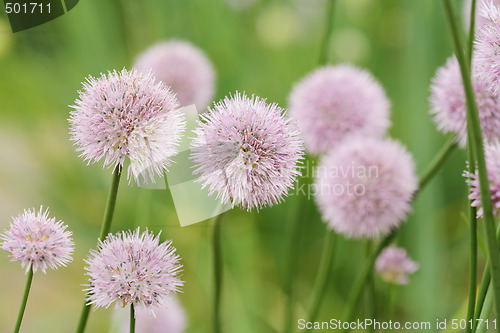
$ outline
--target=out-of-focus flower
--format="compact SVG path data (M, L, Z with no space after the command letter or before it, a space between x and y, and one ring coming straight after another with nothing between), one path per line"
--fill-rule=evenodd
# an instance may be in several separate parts
M496 139L495 142L485 144L485 156L491 195L491 198L493 206L493 212L495 216L500 216L500 144ZM477 217L482 218L483 216L483 208L482 208L480 191L478 174L477 170L473 175L467 171L464 172L464 176L468 178L470 193L468 197L472 201L471 205L478 208L477 213Z
M199 122L199 126L195 131L196 136L192 143L192 156L195 166L194 175L200 175L199 181L203 183L203 187L209 187L209 194L215 194L224 204L230 201L233 206L239 206L248 210L278 203L292 186L296 178L300 174L298 163L302 159L303 149L298 128L285 117L285 111L276 104L267 104L266 100L255 96L250 97L237 93L221 101L206 113L202 115L203 122Z
M57 269L59 266L63 266L72 261L72 255L74 248L74 244L71 237L72 233L66 230L67 226L62 221L58 221L54 218L49 218L49 212L47 208L44 212L41 206L39 211L31 210L26 210L21 214L13 219L10 225L10 229L1 235L3 249L11 253L11 261L21 261L21 265L28 272L31 268L35 273L39 267L45 274L47 268Z
M380 137L385 133L390 124L389 115L390 104L383 89L370 73L349 65L322 67L311 73L294 86L289 98L290 115L296 119L301 130L308 151L314 154L324 153L334 148L341 142L347 138L357 136Z
M199 109L203 109L207 107L212 100L215 88L215 74L213 66L211 62L202 50L186 41L174 40L173 41L161 42L154 45L139 55L134 64L138 70L147 72L151 70L157 80L161 81L172 88L177 97L181 106L187 106L193 104Z
M417 263L416 263L408 257L406 250L393 246L385 248L380 254L376 260L375 265L375 269L380 275L382 279L386 282L394 284L405 285L409 283L409 275L415 273L419 267Z
M171 241L159 244L159 235L155 237L152 233L147 231L141 234L139 228L133 232L122 232L115 235L109 235L103 242L99 242L97 251L92 249L89 256L85 261L89 265L85 267L89 276L89 283L86 290L89 304L94 304L96 308L101 307L107 308L114 302L118 305L124 306L133 303L136 308L162 305L168 295L181 291L184 282L180 279L181 265L175 248L171 246Z
M432 80L430 102L431 108L430 112L434 117L434 121L437 125L439 130L445 133L451 132L457 134L457 141L461 147L465 147L467 140L466 101L462 79L457 59L453 56L448 59L445 65L438 69L435 76ZM491 84L486 81L477 75L478 69L477 61L474 58L473 79L473 86L476 94L476 98L483 134L487 140L491 140L500 137L500 100L491 88Z
M149 73L140 73L135 70L129 71L124 69L120 72L113 71L96 79L90 75L73 107L69 120L70 126L71 138L83 158L90 164L104 159L103 167L122 168L127 157L129 158L128 177L130 183L133 177L138 184L140 175L146 183L148 178L154 181L154 175L162 175L167 169L171 162L171 157L177 153L177 147L185 126L182 113L176 109L178 105L175 95L162 82L156 82L153 76Z
M135 330L136 333L181 333L185 332L187 325L186 312L176 297L168 297L163 305L151 307L150 309L144 308L140 308L135 310L136 325ZM122 323L120 332L125 333L129 332L129 320L121 320Z
M352 140L346 141L321 159L314 186L315 198L323 218L334 230L349 237L360 238L364 237L371 238L387 234L394 228L398 227L406 217L411 208L411 200L418 186L413 159L404 147L395 140L360 137Z

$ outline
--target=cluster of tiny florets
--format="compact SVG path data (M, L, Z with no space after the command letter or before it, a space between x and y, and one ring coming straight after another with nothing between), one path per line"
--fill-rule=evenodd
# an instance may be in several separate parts
M290 115L297 120L299 126L308 151L313 154L325 153L339 145L342 141L354 136L382 137L390 125L389 113L390 103L383 88L369 72L349 65L339 65L337 66L327 66L315 70L294 86L289 98Z
M500 143L496 140L495 142L486 144L485 147L485 152L486 166L487 170L494 216L500 216ZM477 217L483 217L483 210L481 200L479 181L478 173L477 171L473 174L466 171L464 174L468 179L470 193L468 198L471 200L471 205L478 208L477 213Z
M477 34L477 38L475 42L476 53L477 62L480 67L480 77L489 83L490 87L496 94L500 93L500 25L500 8L491 1L485 1L480 8L479 13L485 22Z
M91 164L104 159L104 167L117 168L121 170L127 157L129 158L128 177L129 181L135 180L139 182L140 176L146 183L149 179L154 182L154 175L163 175L177 151L177 147L184 129L184 122L183 115L177 110L178 104L176 97L167 86L160 82L156 82L151 73L140 73L135 70L129 71L124 69L120 72L114 71L97 78L89 76L72 108L70 119L71 138L83 158Z
M457 134L457 140L461 147L465 147L467 140L467 107L462 78L458 62L454 56L447 60L446 64L438 69L435 76L432 80L430 101L432 114L439 130L445 133L451 132ZM500 99L496 93L491 89L491 84L478 74L481 68L474 57L472 76L483 134L487 141L500 137Z
M63 266L72 261L72 255L74 248L74 244L71 237L72 233L66 230L67 226L62 221L58 221L54 218L50 218L48 209L44 211L41 206L38 212L34 209L30 210L26 210L21 214L13 219L10 225L10 229L5 231L1 236L3 249L11 253L11 261L21 261L21 265L28 272L31 268L35 273L39 267L45 274L48 267L55 269L59 266Z
M411 202L418 185L413 158L399 142L388 139L358 138L344 143L321 159L315 181L315 198L322 214L323 219L336 231L350 237L360 238L364 237L371 238L387 234L394 228L398 227L406 217L411 208Z
M375 264L375 269L380 275L382 279L386 282L395 284L404 285L409 283L409 275L414 273L419 269L419 265L408 257L406 250L393 246L384 249L377 258Z
M154 306L162 304L166 296L180 291L184 281L179 279L182 266L179 262L180 259L170 241L159 243L159 235L155 237L148 231L141 233L138 228L135 232L121 232L115 235L110 235L103 241L98 243L98 250L92 250L85 262L89 265L85 268L89 277L89 283L86 290L89 304L94 304L96 308L103 307L107 308L114 302L118 305L124 306L132 303L136 306Z
M244 94L237 93L222 100L206 113L202 115L202 120L195 132L196 136L192 143L192 156L195 166L194 174L200 176L198 180L224 203L231 202L233 206L239 206L248 210L278 203L287 193L300 173L298 164L304 154L299 131L295 124L285 117L285 111L276 104L268 104L265 100L255 96L248 97Z

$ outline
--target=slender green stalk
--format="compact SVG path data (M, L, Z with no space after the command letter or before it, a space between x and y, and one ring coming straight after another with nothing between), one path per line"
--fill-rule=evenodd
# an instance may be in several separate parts
M135 333L135 314L134 307L133 303L131 303L130 308L130 333Z
M393 320L395 312L396 292L396 286L393 284L388 284L387 289L388 287L387 295L388 293L388 300L386 316L385 321Z
M495 324L491 321L490 320L487 324L486 321L489 320L492 312L494 301L494 297L491 288L489 288L485 297L484 305L480 315L479 318L480 319L478 323L477 324L482 321L482 322L475 332L479 333L483 333L487 332L487 329L493 327L493 325L497 325L498 327L498 320Z
M223 279L223 261L221 243L221 219L224 214L219 214L213 218L212 229L212 237L214 273L214 282L213 313L213 333L220 333L221 331L220 305L221 301L221 295Z
M367 295L367 303L368 315L372 318L377 318L377 310L376 299L375 282L374 277L373 264L371 264L369 273L366 281L365 286L368 292ZM369 261L371 256L372 249L372 245L373 245L371 240L366 240L366 260ZM368 328L368 332L375 332L374 327L370 325Z
M452 37L456 56L460 66L467 104L468 121L471 131L472 146L474 154L477 159L477 167L479 180L481 199L484 215L484 222L486 234L489 259L493 285L493 295L498 309L500 302L500 255L498 251L498 243L495 234L495 222L493 216L488 177L485 160L483 142L479 117L474 91L471 82L470 73L470 69L466 61L461 39L459 35L459 30L457 26L457 19L455 15L451 0L443 0L445 11ZM497 311L497 322L500 322L500 311ZM496 328L500 333L500 325Z
M121 176L121 172L116 168L113 174L111 186L110 191L108 197L102 224L99 236L99 240L103 240L107 236L110 231L113 216L115 207L119 184ZM80 317L76 331L78 333L83 333L85 330L89 315L91 306L87 304L87 302L85 299L81 312Z
M335 244L335 236L334 231L331 231L327 224L324 240L324 243L316 280L314 285L313 298L311 305L309 316L309 322L313 322L316 320L319 310L327 289L328 285L329 277L331 272L333 260L332 260L334 252ZM309 328L306 333L310 331Z
M29 294L31 287L33 276L33 271L32 267L31 267L28 272L27 277L24 293L21 304L16 323L14 330L14 333L18 333L19 332L22 321L26 307Z
M345 309L344 321L351 322L354 318L355 310L356 308L367 280L373 268L374 263L376 259L382 250L387 246L388 246L397 233L397 230L394 230L381 241L371 255L365 266L364 266L361 274L355 282L347 301ZM344 332L349 332L349 329L345 329Z
M481 317L483 310L485 306L487 295L490 294L491 296L491 292L489 289L491 278L489 264L485 268L479 290L477 295L476 306L474 315L474 319L477 319ZM473 332L477 332L477 322L475 322L473 326Z
M470 239L469 291L468 298L467 322L472 322L472 326L467 325L465 333L470 333L474 331L476 326L475 315L477 284L477 225L476 208L472 206L472 201L469 201ZM472 59L475 23L475 16L476 0L472 0L471 2L468 47L468 59L469 70L472 71ZM472 140L472 126L470 126L471 122L468 121L467 129L468 135L468 161L469 163L468 170L471 175L475 172L475 159Z
M476 307L474 317L476 319L480 317L483 307L484 302L485 304L486 295L489 289L491 278L491 272L490 270L489 257L483 272L481 281L478 293L477 292ZM500 242L500 224L497 228L497 232L496 236L498 241ZM475 333L475 327L473 331Z
M455 137L450 137L443 145L438 152L431 161L422 174L419 181L419 191L421 191L436 174L440 169L449 156L457 146Z
M467 47L468 54L468 58L469 64L471 64L473 51L473 46L475 31L475 22L476 4L476 0L472 0L471 2L470 17L469 36L468 41L468 49Z
M328 56L328 49L330 38L332 32L334 13L335 7L333 2L337 0L327 0L326 8L325 13L326 17L325 18L325 28L323 36L321 42L319 55L318 60L318 65L321 66L326 64Z
M467 312L467 322L472 321L474 327L475 325L475 312L476 300L477 278L477 226L476 211L475 207L470 206L469 210L470 218L470 256L469 279L468 309ZM471 333L474 328L468 325L465 332L467 333Z
M295 217L292 220L289 226L290 230L290 238L286 248L285 267L284 282L283 287L284 293L288 298L285 304L285 311L283 332L288 333L292 332L294 314L293 279L295 272L299 250L300 236L302 232L302 219L304 207L306 203L300 198L298 198L299 201L297 205ZM300 179L296 186L299 186L303 183L304 179Z

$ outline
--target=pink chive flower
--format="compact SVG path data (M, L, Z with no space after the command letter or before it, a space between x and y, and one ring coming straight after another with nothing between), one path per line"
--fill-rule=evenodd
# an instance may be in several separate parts
M88 304L94 304L96 308L101 307L107 308L116 300L116 307L134 303L137 308L154 306L163 304L166 296L180 291L184 283L180 279L181 265L175 248L171 246L171 241L159 244L159 235L155 237L152 233L147 231L141 234L139 228L133 232L122 232L115 235L109 235L104 241L100 241L97 250L91 250L89 256L85 261L88 266L85 267L90 280L86 290Z
M128 170L129 184L134 177L138 184L140 175L146 183L148 177L153 182L155 174L162 175L171 163L171 157L176 154L178 144L185 126L182 113L176 109L178 105L175 95L162 83L156 83L151 73L140 73L135 70L129 71L124 69L120 72L113 71L98 78L89 76L74 105L69 119L71 139L81 152L81 156L90 164L104 159L104 167L108 167L122 169L127 158L131 161Z
M406 250L393 246L391 246L384 249L377 258L375 264L375 269L380 275L382 279L386 282L394 284L405 285L409 283L409 279L408 275L415 273L418 269L419 265L408 257Z
M47 208L44 212L41 206L39 211L31 210L26 210L18 216L13 218L13 220L10 224L10 229L0 236L3 241L1 248L11 253L11 261L21 261L21 265L28 272L31 268L35 273L39 267L44 274L48 267L56 270L59 266L63 266L72 261L72 255L74 248L74 244L71 237L72 233L66 230L67 226L62 221L58 221L54 218L49 218L49 212Z
M490 143L485 144L485 151L486 165L487 169L494 215L499 217L500 213L500 143L497 141ZM478 173L472 174L465 170L464 176L468 178L468 182L470 190L470 193L468 197L471 201L471 205L478 208L477 213L478 218L483 218L483 210L481 202Z
M152 46L137 57L134 64L137 69L141 71L152 71L156 78L172 88L176 94L181 106L185 106L195 104L199 109L203 109L207 107L213 98L215 88L215 72L212 64L202 50L188 42L184 41L172 40L174 41L161 42Z
M162 333L166 332L171 333L184 333L187 327L187 317L184 309L176 297L168 297L163 305L151 307L150 309L142 308L136 309L135 314L136 322L135 333ZM122 326L120 331L124 333L129 333L129 320L122 320Z
M484 4L488 2L488 0L476 0L475 25L475 30L476 32L490 21L485 17L480 14L480 8L484 6ZM471 0L464 1L463 13L464 17L465 29L468 33L470 24L471 4ZM492 0L492 3L498 7L500 4L500 0Z
M500 91L499 85L500 81L500 8L491 1L484 1L478 13L487 21L477 33L477 38L475 43L477 63L480 67L477 75L481 77L490 85L492 90L498 94Z
M463 149L466 145L467 139L466 112L466 102L462 80L458 62L454 56L448 59L445 65L439 68L432 80L430 102L431 108L430 112L434 117L434 121L441 132L446 133L455 133L459 144ZM477 69L479 68L475 57L473 72L473 81L483 133L486 139L489 140L500 137L500 100L496 94L489 88L492 86L477 75Z
M312 72L295 85L289 97L289 103L290 115L297 120L299 126L308 151L313 154L318 154L326 152L336 147L341 141L354 136L362 136L379 137L384 135L390 124L389 115L390 103L382 87L369 72L349 65L322 67Z
M418 186L413 158L402 145L395 141L388 139L363 138L347 141L321 159L319 166L315 174L314 195L323 218L334 230L349 237L360 238L374 238L378 236L387 234L394 228L398 227L406 217L411 208L412 197Z
M266 100L255 96L250 97L237 93L221 101L206 113L202 115L203 122L199 122L199 127L194 131L196 135L192 142L192 159L195 165L194 174L200 176L198 180L204 187L208 187L210 195L215 194L224 203L231 201L232 205L247 209L260 208L266 205L270 206L281 201L300 174L298 164L304 154L298 128L285 117L285 111L276 104L267 104Z

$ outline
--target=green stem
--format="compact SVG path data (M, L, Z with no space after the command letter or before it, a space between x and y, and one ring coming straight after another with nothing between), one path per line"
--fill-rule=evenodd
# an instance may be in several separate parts
M474 314L474 319L480 318L483 312L483 309L485 306L487 295L492 293L489 290L490 280L491 276L489 266L488 264L485 268L477 296L475 313ZM477 322L474 322L473 328L473 332L477 332Z
M388 292L387 290L388 297L388 301L386 317L386 321L392 320L394 321L395 310L396 292L396 287L392 284L388 284Z
M469 201L470 236L470 257L469 280L468 308L467 313L467 321L472 322L472 326L467 325L465 333L473 333L476 329L476 317L475 313L477 290L477 215L476 208L472 206L472 201ZM468 43L468 63L470 71L472 72L472 64L473 44L475 32L475 22L476 0L471 1L469 34ZM468 122L467 130L468 134L468 161L469 163L468 170L470 174L475 173L475 159L472 140L472 126L470 126L470 122Z
M376 303L375 284L373 268L373 264L370 264L370 269L365 285L368 291L367 296L367 301L368 315L372 318L377 318L376 310L377 308ZM372 247L372 241L367 239L366 244L366 260L369 261L371 257ZM374 327L370 325L368 329L369 332L375 332Z
M130 333L135 333L135 316L134 305L135 304L131 303L130 308Z
M469 35L467 52L468 50L468 56L469 66L472 62L473 46L475 31L475 22L476 4L476 0L472 0L471 3L470 18Z
M21 304L16 323L14 330L14 333L18 333L19 332L22 321L26 307L29 294L31 287L33 276L33 270L31 266L28 272L24 293Z
M99 240L103 241L110 231L113 216L114 212L120 179L121 175L121 171L117 168L113 171L113 174L110 191L108 196L104 215L99 236ZM87 300L84 300L84 304L82 308L76 332L79 333L83 333L85 330L89 315L91 306L87 304Z
M425 169L420 178L419 183L419 191L421 191L435 175L440 169L449 156L457 146L455 137L450 137L444 144Z
M490 318L491 313L493 308L494 299L493 294L491 288L488 288L485 298L484 305L480 315L479 318L480 319L477 324L481 322L480 326L478 326L476 331L474 332L481 333L485 333L490 326L497 325L498 327L498 320L494 325L492 321L489 321L487 325L486 323Z
M457 20L452 6L450 0L443 0L446 15L450 29L457 59L459 63L462 76L467 105L468 121L471 135L473 152L477 160L477 166L482 207L484 214L484 221L490 267L491 271L493 286L493 293L497 309L500 305L500 255L498 249L498 243L496 238L495 223L493 215L488 176L486 167L483 142L477 104L476 105L475 94L471 82L470 73L470 69L465 59L464 50L462 46L457 25ZM500 311L497 311L497 322L500 323ZM496 331L500 332L500 326L499 324Z
M300 237L302 230L302 223L301 223L304 207L306 203L298 197L299 201L296 208L296 213L289 226L290 230L290 238L286 248L285 267L284 282L283 287L284 293L287 297L287 300L285 304L285 311L283 332L288 333L292 332L294 317L293 277L295 276L295 272L299 250ZM299 180L297 187L303 182Z
M333 231L327 225L324 240L324 244L317 275L316 276L316 280L314 285L313 298L310 312L309 317L309 322L313 322L316 320L321 304L326 292L328 285L329 277L331 272L333 253L334 255L335 241L335 235ZM306 333L310 331L309 328Z
M472 321L473 325L475 323L474 316L476 301L477 275L477 220L475 215L476 211L472 206L469 211L471 215L470 218L470 256L469 289L468 299L467 322ZM474 329L467 324L466 333L471 333Z
M470 224L469 222L470 232L470 256L469 279L468 310L467 308L467 321L472 323L472 327L467 325L465 333L470 333L474 331L476 323L475 318L476 297L477 281L477 253L478 249L477 244L478 243L477 236L477 213L476 208L472 206L472 201L469 199L469 216ZM471 174L475 173L475 162L471 139L471 129L468 125L468 172Z
M212 231L213 260L214 268L214 286L213 311L213 333L221 333L220 305L221 301L221 295L223 279L223 261L221 243L221 219L224 214L219 214L213 218Z
M365 266L364 266L361 274L355 282L347 301L345 309L344 321L349 322L353 320L356 308L367 280L373 267L375 261L378 256L383 249L388 246L397 233L397 230L394 230L381 241L375 250L371 255ZM351 329L345 329L344 332L349 332Z
M321 42L319 56L318 61L318 65L321 66L325 65L327 63L328 49L330 38L332 32L334 12L335 7L334 4L334 0L327 0L327 7L325 11L326 15L325 22L326 20L324 33Z

